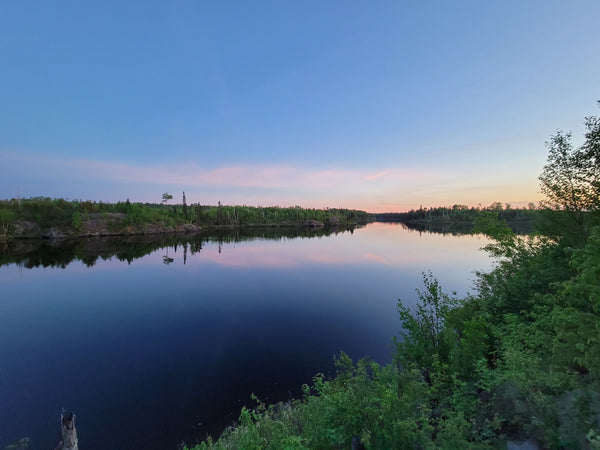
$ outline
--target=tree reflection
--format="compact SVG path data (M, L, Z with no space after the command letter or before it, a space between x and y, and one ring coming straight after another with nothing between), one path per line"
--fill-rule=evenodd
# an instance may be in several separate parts
M201 233L190 235L160 235L102 237L56 240L15 240L2 243L0 247L0 265L16 264L28 269L40 267L65 268L72 262L79 261L89 267L95 266L99 259L104 260L116 258L120 261L127 261L128 264L159 249L165 249L165 253L162 257L162 262L166 265L173 263L175 258L169 256L168 248L172 246L176 253L177 246L183 246L183 259L185 264L189 255L199 254L206 242L218 243L219 253L223 252L223 244L257 240L275 240L319 237L348 231L348 230L301 228L277 228L273 227L230 230L219 230L210 234Z

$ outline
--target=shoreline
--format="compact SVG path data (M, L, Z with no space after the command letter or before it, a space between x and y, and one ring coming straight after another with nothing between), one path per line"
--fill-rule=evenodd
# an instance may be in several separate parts
M162 235L174 235L195 234L205 232L211 232L265 228L266 229L297 229L318 230L322 229L347 230L354 229L361 226L361 224L348 222L344 222L333 224L324 224L315 220L298 223L280 222L282 223L222 225L199 226L191 224L170 225L163 222L128 225L115 229L115 223L110 221L103 221L99 224L97 220L92 221L82 221L82 231L76 230L72 227L59 225L43 228L33 221L21 221L16 224L16 232L0 236L0 241L27 240L48 240L79 239L105 237L143 236Z

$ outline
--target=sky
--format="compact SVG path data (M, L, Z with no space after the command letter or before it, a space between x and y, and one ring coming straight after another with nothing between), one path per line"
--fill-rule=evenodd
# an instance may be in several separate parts
M41 196L100 201L160 202L165 191L179 201L184 191L188 203L267 206L342 207L377 212L404 211L412 208L460 204L486 206L497 201L518 206L541 200L538 179L548 154L545 143L557 130L572 131L575 145L582 143L584 116L599 115L600 83L600 1L541 1L312 1L52 1L4 0L0 2L0 199Z

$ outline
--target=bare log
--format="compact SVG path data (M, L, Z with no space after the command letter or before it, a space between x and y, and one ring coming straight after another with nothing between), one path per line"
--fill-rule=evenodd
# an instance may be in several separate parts
M62 437L62 450L78 450L78 441L77 434L75 426L75 415L71 412L63 412L61 415Z

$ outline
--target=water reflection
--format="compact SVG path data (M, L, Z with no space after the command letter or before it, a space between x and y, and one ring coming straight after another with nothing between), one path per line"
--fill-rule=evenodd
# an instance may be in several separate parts
M485 269L490 260L478 250L488 242L481 236L442 234L413 230L399 224L375 223L350 231L260 229L224 232L217 235L124 237L53 242L22 241L5 244L1 252L0 349L0 446L26 435L32 438L32 448L54 448L58 437L57 418L62 406L76 411L81 440L87 449L116 448L175 448L182 438L191 441L219 431L236 419L242 405L249 404L251 392L266 401L286 400L318 372L333 373L332 356L343 350L355 359L368 355L382 364L390 360L390 339L400 331L395 308L398 298L414 303L422 272L431 269L446 291L467 292L473 269Z
M278 228L234 230L223 230L214 234L131 236L59 240L24 240L5 242L0 245L0 266L14 264L26 269L39 268L67 268L71 263L80 262L88 268L96 266L100 261L120 261L130 264L159 251L161 263L166 266L176 263L214 264L233 267L295 267L308 264L346 265L367 263L391 266L441 261L447 257L458 258L464 253L471 257L472 252L487 242L482 236L476 236L453 229L438 233L434 229L397 223L374 223L366 227L349 230L282 229ZM326 244L320 238L333 235L339 237ZM463 248L465 242L482 242L479 247L468 246ZM360 235L360 239L352 238L355 232ZM285 240L285 247L278 244Z
M457 235L473 234L474 224L470 222L427 222L420 221L404 223L389 221L384 223L393 223L402 226L406 229L421 232L458 236ZM513 221L508 221L507 224L515 234L523 235L529 234L534 231L534 224L533 220L517 220Z
M113 258L130 263L160 249L166 249L162 262L167 265L173 263L175 259L168 256L168 249L172 247L176 253L179 246L184 249L184 265L187 259L188 250L191 255L199 254L206 242L217 242L220 254L224 244L232 244L256 240L280 241L286 239L313 238L352 232L354 230L343 230L299 228L284 229L280 228L251 228L239 230L226 230L214 231L210 234L178 235L162 235L103 237L55 240L20 240L0 242L0 265L17 264L25 268L47 267L64 269L73 262L79 261L91 268L100 260L109 260Z

